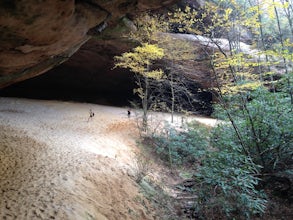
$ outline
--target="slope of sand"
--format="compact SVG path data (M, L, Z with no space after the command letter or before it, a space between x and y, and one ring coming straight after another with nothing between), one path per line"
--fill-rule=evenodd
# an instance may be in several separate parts
M88 104L51 101L42 101L12 98L0 98L0 219L95 219L99 220L108 219L151 219L155 218L143 197L138 191L138 187L134 180L136 151L135 142L138 136L135 119L127 117L127 109ZM90 108L95 113L95 117L88 122Z
M140 197L136 184L128 175L135 152L134 148L136 131L134 121L127 119L126 110L121 108L111 108L95 105L48 101L42 101L8 98L0 98L0 206L0 219L153 219L145 207L137 201ZM95 112L95 117L87 123L89 108Z

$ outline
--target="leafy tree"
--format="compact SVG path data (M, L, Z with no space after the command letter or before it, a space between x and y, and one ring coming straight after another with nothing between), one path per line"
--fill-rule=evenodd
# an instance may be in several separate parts
M146 43L141 46L136 47L132 52L128 52L124 53L120 56L115 57L116 64L115 62L115 67L125 68L129 68L133 72L137 75L136 76L138 87L135 91L138 95L141 100L143 111L143 129L146 130L147 128L147 120L148 116L149 104L150 83L149 82L151 78L157 80L161 79L163 75L163 71L160 69L151 69L152 65L155 60L161 59L164 55L164 51L156 45Z
M223 125L215 129L212 133L209 145L210 149L205 145L202 149L195 145L200 138L190 131L178 133L174 130L169 130L156 140L157 152L169 161L171 165L188 158L188 162L202 160L202 165L199 169L198 179L203 186L200 191L199 208L207 218L206 210L215 207L222 213L232 218L236 214L243 214L248 218L257 213L263 213L265 209L265 200L256 189L258 182L258 177L268 174L272 175L290 168L292 161L292 135L293 131L292 112L292 68L292 35L287 34L286 23L290 29L290 18L292 10L292 1L278 2L273 0L257 1L249 0L245 1L235 0L231 1L221 0L222 1L206 2L201 10L196 11L190 7L179 9L169 15L170 29L177 32L197 35L199 39L206 37L202 48L210 59L210 66L213 72L213 90L219 101L217 115L222 115ZM181 80L176 79L176 71L177 58L184 59L184 50L177 50L178 54L173 53L175 44L160 41L163 35L153 31L152 26L157 27L155 20L148 18L147 22L151 22L149 27L142 27L147 34L138 33L137 38L150 43L158 43L165 51L165 55L171 62L171 68L166 76L171 88L171 112L174 112L175 98L175 84ZM251 47L256 50L246 50L241 40L244 31L252 34ZM207 197L206 192L215 189L214 197ZM280 14L286 14L287 22L280 18ZM150 71L149 65L143 65L145 70ZM227 46L223 40L219 38L224 36L227 40ZM271 26L273 31L269 31L268 22ZM271 42L268 37L271 32L272 36ZM144 85L149 85L149 81L144 81ZM142 93L146 98L150 93ZM160 84L166 79L160 78ZM190 52L190 48L186 53Z
M147 12L141 16L137 17L132 25L134 30L127 34L127 36L139 45L132 52L128 52L124 53L120 56L115 56L115 68L127 68L134 73L135 81L138 87L133 92L137 94L141 101L141 105L143 110L142 125L143 130L146 131L148 124L148 112L151 107L153 97L152 92L154 88L154 81L157 81L163 78L163 71L159 68L154 67L153 65L155 61L161 59L164 55L164 50L157 45L156 41L157 37L157 33L162 29L163 25L159 22L157 16L150 16Z
M143 121L145 127L146 113L147 109L163 110L167 110L171 112L171 121L173 121L176 103L176 110L183 110L183 106L191 106L196 101L187 85L191 80L181 75L183 66L180 62L194 58L194 52L191 46L187 41L175 39L169 34L164 34L163 32L168 30L168 23L163 19L158 16L154 15L151 16L146 13L136 19L134 23L136 28L134 32L129 33L129 37L141 45L157 45L157 49L162 48L164 51L164 58L166 62L162 65L158 64L155 65L161 67L164 71L164 76L156 77L146 77L149 79L147 80L139 78L146 75L142 74L135 75L137 86L138 84L138 89L135 90L141 99L144 100L142 104L144 112ZM116 67L121 67L128 68L133 72L138 73L138 71L129 66L116 65ZM138 62L138 65L141 65L139 60L132 59L132 62ZM147 69L150 69L152 65L148 65ZM179 99L184 96L186 99ZM145 99L142 97L148 97L149 97Z
M275 173L289 169L292 162L292 142L293 124L291 120L292 116L292 73L289 67L293 57L289 55L292 47L291 39L282 39L284 31L279 14L281 7L274 1L270 1L269 16L263 15L263 6L260 2L247 4L243 0L240 5L238 1L219 1L215 3L206 3L199 13L188 7L184 9L178 9L174 14L170 14L172 26L176 26L179 32L204 35L209 38L204 45L210 45L210 49L203 47L210 58L212 70L214 74L214 90L219 100L220 114L224 114L227 121L211 138L214 150L205 157L201 171L203 184L210 190L214 187L219 187L220 193L212 200L208 199L206 205L218 200L217 204L229 216L233 209L239 212L248 212L247 219L255 211L244 204L244 200L256 209L260 213L265 211L265 202L259 197L256 189L257 181L254 177L269 173ZM252 32L254 37L252 43L259 42L258 50L245 51L241 42L243 30L248 30ZM263 19L268 19L276 28L275 36L277 36L274 43L268 47L264 32L268 30ZM251 183L248 187L244 184L235 184L231 179L240 177ZM282 84L287 79L287 88L276 91L278 85ZM227 198L235 198L234 202L240 205L238 209L231 208L232 201ZM283 65L283 76L276 78L277 72L281 70L279 65ZM242 190L249 194L243 201L237 200L243 195ZM228 41L228 46L224 45L222 40L217 37L225 37ZM209 19L209 23L204 22ZM241 171L237 170L240 166ZM245 178L240 176L244 174Z
M238 137L240 145L247 156L258 155L258 163L263 166L263 171L267 170L271 170L263 160L261 153L262 151L262 145L257 131L260 125L254 119L254 109L249 106L250 92L257 89L266 83L263 76L268 73L262 72L260 68L256 73L254 69L267 64L256 59L260 51L255 54L248 54L243 51L241 45L241 30L238 28L244 25L248 28L257 30L260 27L259 16L252 16L258 8L250 7L248 16L245 11L241 10L241 6L235 1L228 2L224 1L220 1L220 9L211 4L206 4L204 8L205 11L199 18L197 13L193 12L189 7L183 11L179 10L173 15L172 22L178 22L182 19L182 25L187 31L196 33L197 28L201 27L202 33L210 38L211 44L214 44L217 50L207 51L211 58L211 66L214 72L214 83L220 103L227 115L235 131L236 137ZM233 98L237 102L241 109L241 116L246 123L246 129L250 131L251 143L246 142L247 133L243 131L241 127L237 122L240 116L231 114L231 108L235 108L232 103ZM214 37L217 33L214 32L219 28L226 30L229 46L228 48L223 47L221 41ZM206 27L202 24L203 18L209 16L212 24ZM277 56L277 53L271 52L271 56ZM285 48L281 47L282 51L286 52ZM251 144L257 150L252 150ZM190 19L185 23L186 17ZM290 108L286 110L289 114ZM293 95L289 92L289 96Z
M166 22L162 19L161 19L159 15L147 13L143 13L143 14L135 18L134 23L136 30L130 32L128 36L133 40L139 43L140 44L146 43L153 44L151 43L156 43L160 40L160 36L159 33L162 33L166 31L168 26Z
M192 107L192 103L196 101L191 92L187 83L193 81L184 75L184 61L188 61L194 59L194 49L191 44L191 43L183 39L179 39L169 34L161 34L161 37L158 43L162 49L163 48L165 52L164 59L167 60L167 65L164 65L165 75L164 81L167 86L160 87L161 92L162 96L158 97L158 101L163 100L163 103L171 106L169 110L171 113L171 121L173 124L175 109L185 111L184 106L188 106ZM179 97L186 97L185 101ZM170 93L165 94L169 89Z

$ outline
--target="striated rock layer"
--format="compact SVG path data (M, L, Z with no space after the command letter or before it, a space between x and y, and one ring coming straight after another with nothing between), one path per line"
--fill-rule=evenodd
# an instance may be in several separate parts
M64 62L70 57L85 43L89 40L91 35L99 33L109 26L110 29L121 18L128 13L138 13L144 10L160 8L176 1L177 0L74 0L21 0L17 1L13 0L1 0L0 5L0 87L1 88L14 83L43 73Z

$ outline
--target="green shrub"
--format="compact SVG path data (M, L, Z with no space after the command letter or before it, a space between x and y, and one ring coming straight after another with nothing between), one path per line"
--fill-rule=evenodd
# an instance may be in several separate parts
M206 218L210 218L213 213L217 215L224 216L228 218L232 218L236 216L245 216L245 219L249 219L252 215L264 213L266 201L264 195L257 190L255 190L259 180L255 175L258 171L259 167L255 165L251 159L243 154L239 145L229 142L229 137L232 133L222 133L221 142L217 143L217 147L212 151L206 152L206 156L202 161L202 165L196 175L201 184L198 190L199 197L198 206L200 214ZM225 142L225 137L228 137ZM219 128L216 130L219 132Z
M206 149L209 145L209 138L208 129L198 123L194 122L179 131L177 129L168 125L160 134L156 134L154 138L155 146L155 150L161 159L168 162L171 166L174 164L179 165L196 162L200 158L201 158Z
M195 189L198 196L197 207L198 212L203 219L213 219L215 215L225 218L249 219L256 215L259 215L265 212L266 204L266 198L264 193L256 189L258 186L260 178L263 173L276 173L280 171L288 171L292 163L293 131L293 127L292 106L289 94L285 92L273 93L264 88L259 88L256 91L225 97L229 108L224 109L217 107L215 113L223 119L223 123L214 128L210 131L206 128L197 124L189 124L181 131L168 127L159 135L155 136L155 149L159 156L171 164L188 164L201 161L197 172L194 175L200 185Z
M288 171L292 163L293 135L293 127L292 106L289 94L284 92L273 93L264 88L260 88L255 91L249 93L230 96L224 98L227 102L228 108L222 109L219 105L216 109L216 115L220 117L224 120L222 124L215 128L211 133L211 147L216 150L208 153L202 162L203 165L197 175L202 184L202 186L199 191L200 198L199 203L199 209L204 217L209 215L214 211L230 217L241 215L248 219L255 214L264 212L266 200L263 194L256 190L259 181L256 176L260 177L264 173L270 173L270 175L282 171Z
M235 106L228 111L232 116L241 136L244 147L248 153L242 152L249 155L256 164L261 165L261 172L274 172L286 169L291 162L292 164L293 134L293 113L291 109L290 99L287 93L271 93L262 88L249 95L252 97L252 101L246 103L246 109L240 108L243 106L232 103L239 103L239 98L235 97L230 106ZM214 131L214 137L212 138L214 141L213 145L217 145L219 143L222 145L233 145L240 146L240 141L233 126L227 126L218 131ZM223 116L225 112L218 109L218 113L216 114Z
M264 213L266 201L264 195L256 189L258 182L257 174L260 167L256 165L252 160L243 153L237 139L234 139L234 131L229 124L223 124L214 129L211 133L207 128L197 123L187 124L187 126L183 131L179 131L173 128L169 127L160 135L155 138L156 147L156 151L161 158L174 164L188 164L200 161L201 165L198 170L194 175L199 185L194 191L198 195L197 210L201 217L205 219L213 219L213 214L224 218L232 218L236 216L243 216L247 219L256 214Z

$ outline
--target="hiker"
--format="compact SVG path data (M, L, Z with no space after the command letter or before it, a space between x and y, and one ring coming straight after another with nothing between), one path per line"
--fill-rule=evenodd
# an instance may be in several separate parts
M131 112L129 108L127 111L128 118L130 118L131 114Z
M88 121L87 122L89 122L89 120L93 118L95 114L92 110L93 109L90 109Z

